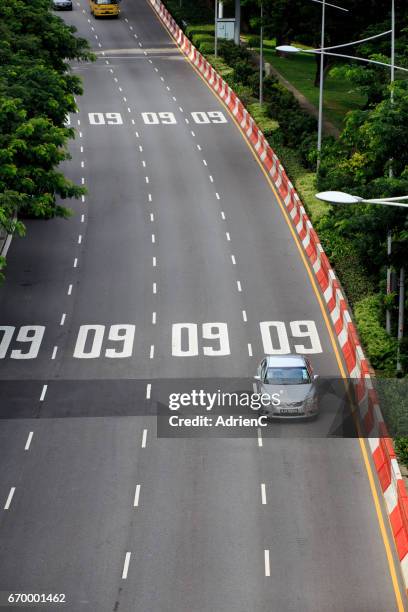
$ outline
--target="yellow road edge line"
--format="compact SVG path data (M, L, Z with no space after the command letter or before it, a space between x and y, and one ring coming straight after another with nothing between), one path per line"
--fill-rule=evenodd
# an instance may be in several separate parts
M287 210L270 177L243 130L229 108L213 89L189 58L185 55L177 41L162 21L152 5L146 0L160 24L175 43L177 49L183 58L189 64L215 97L224 107L238 129L244 141L258 165L261 169L276 199L294 240L308 275L323 316L342 378L347 378L337 341L334 336L333 326L329 319L326 306L323 302L320 291L317 287L316 279L311 269L299 237L295 231ZM382 536L397 605L399 612L404 612L404 607L399 586L395 565L387 532L385 527L382 507L380 503L375 485L372 467L367 455L366 440L358 436L359 442L373 499L380 530Z

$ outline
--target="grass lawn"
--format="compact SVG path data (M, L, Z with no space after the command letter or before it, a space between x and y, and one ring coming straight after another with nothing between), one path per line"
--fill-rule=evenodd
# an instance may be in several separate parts
M265 61L270 63L276 69L317 108L318 107L319 89L313 86L316 66L315 59L312 55L299 53L287 58L278 56L274 49L275 41L265 41L265 47L264 51ZM353 90L350 83L341 79L333 77L329 74L325 80L324 97L324 116L338 127L342 128L342 121L347 111L360 108L365 102L364 98Z

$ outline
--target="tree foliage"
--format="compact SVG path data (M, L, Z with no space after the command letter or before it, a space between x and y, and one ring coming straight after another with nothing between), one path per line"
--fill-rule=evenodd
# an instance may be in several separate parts
M8 0L0 5L0 225L8 232L24 233L24 226L16 218L26 215L47 218L57 215L67 216L68 210L56 203L56 198L62 199L76 197L84 190L65 178L58 170L58 165L69 157L67 146L68 139L74 136L73 130L63 125L67 114L76 110L74 96L82 93L81 81L70 72L69 60L92 60L87 41L75 36L75 28L67 25L51 13L48 0Z

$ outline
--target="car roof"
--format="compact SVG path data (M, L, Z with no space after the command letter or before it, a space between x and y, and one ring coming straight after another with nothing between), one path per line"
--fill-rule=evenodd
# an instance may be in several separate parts
M288 355L266 355L267 365L269 367L294 367L305 366L305 358L301 355L294 355L290 354Z

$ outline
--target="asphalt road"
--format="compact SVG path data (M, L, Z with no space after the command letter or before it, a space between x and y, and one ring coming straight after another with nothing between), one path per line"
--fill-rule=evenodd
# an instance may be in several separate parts
M62 16L87 38L98 55L97 62L72 66L84 79L85 95L78 100L80 112L69 119L77 134L64 170L68 176L89 189L84 201L70 202L74 215L68 220L28 221L28 238L13 241L9 254L6 281L0 292L0 319L3 330L0 383L0 592L66 593L66 611L179 612L389 612L398 608L396 595L359 440L324 438L339 410L334 398L316 423L277 426L270 437L175 439L157 438L155 410L169 389L252 377L260 358L269 348L307 346L316 371L323 377L340 377L340 370L325 319L288 225L260 168L229 114L183 57L145 0L123 0L120 20L93 20L84 0ZM397 588L403 591L392 544L391 567L395 567ZM305 328L305 321L312 337L300 336ZM54 603L37 609L59 609Z

